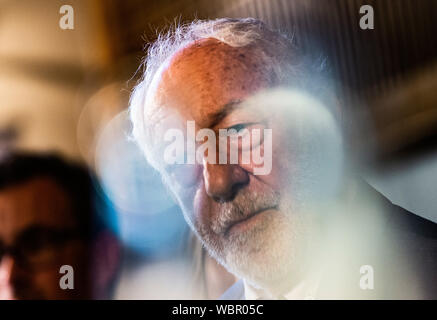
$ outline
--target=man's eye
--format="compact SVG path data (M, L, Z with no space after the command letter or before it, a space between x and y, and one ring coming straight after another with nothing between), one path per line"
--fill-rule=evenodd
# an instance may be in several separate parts
M228 132L228 136L232 141L229 143L238 145L239 148L245 150L250 148L254 148L260 145L263 141L263 130L265 129L265 125L262 123L251 122L249 123L240 123L227 128Z
M237 131L238 132L242 130L247 128L249 125L250 127L250 123L240 123L242 124L237 124L232 126L227 129L230 130L232 129Z

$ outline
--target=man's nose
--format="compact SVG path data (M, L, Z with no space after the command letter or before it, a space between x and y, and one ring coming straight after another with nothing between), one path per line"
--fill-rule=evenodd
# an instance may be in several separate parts
M229 164L211 164L204 162L203 171L203 175L206 193L216 201L231 201L235 196L239 190L249 183L249 175L244 169L237 165Z
M14 266L14 259L7 255L2 258L0 256L0 300L8 300L13 299L13 290L11 282L12 274Z

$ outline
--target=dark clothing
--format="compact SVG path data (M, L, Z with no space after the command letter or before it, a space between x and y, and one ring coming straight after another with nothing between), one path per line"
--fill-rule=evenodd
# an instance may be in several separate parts
M315 299L437 299L437 224L413 214L406 210L393 204L382 195L366 184L360 184L358 194L368 194L367 202L378 203L380 213L377 219L373 221L359 215L366 215L366 211L350 209L353 223L343 225L337 229L342 231L339 239L327 254L326 265L320 266L323 271ZM371 266L373 270L374 284L373 289L363 289L360 285L360 280L363 275L360 271L361 266ZM244 299L244 287L241 279L223 295L220 299ZM352 207L357 208L364 203L356 201ZM352 211L359 212L356 217Z

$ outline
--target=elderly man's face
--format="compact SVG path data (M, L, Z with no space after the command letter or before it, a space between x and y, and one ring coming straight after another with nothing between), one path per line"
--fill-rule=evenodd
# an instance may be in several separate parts
M307 169L309 162L314 162L314 156L305 164L300 136L304 126L310 134L314 124L303 125L302 122L311 121L309 113L298 119L284 116L283 100L277 105L268 99L253 100L253 96L275 85L270 68L257 59L261 54L257 48L233 48L212 38L194 43L179 52L157 74L149 90L147 103L150 107L150 119L160 119L152 123L156 141L162 138L164 132L171 128L185 129L188 120L195 121L196 129L209 128L216 132L220 129L272 129L272 150L265 150L263 142L251 148L260 148L263 153L272 152L272 169L268 175L254 175L255 163L219 164L204 163L165 166L161 171L183 210L187 221L200 237L212 255L227 267L230 271L259 285L278 286L290 272L297 275L303 265L303 252L308 243L311 215L305 213L304 179L313 181ZM307 138L316 141L316 136Z

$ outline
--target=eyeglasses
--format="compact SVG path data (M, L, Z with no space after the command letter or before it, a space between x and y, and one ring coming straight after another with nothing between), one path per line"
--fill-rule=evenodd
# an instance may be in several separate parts
M37 227L31 227L19 235L16 240L14 245L10 246L6 246L3 242L0 241L0 261L7 254L14 258L15 263L24 269L37 270L41 270L47 268L57 262L62 252L62 247L69 242L80 237L80 234L74 230L60 230L51 228Z

